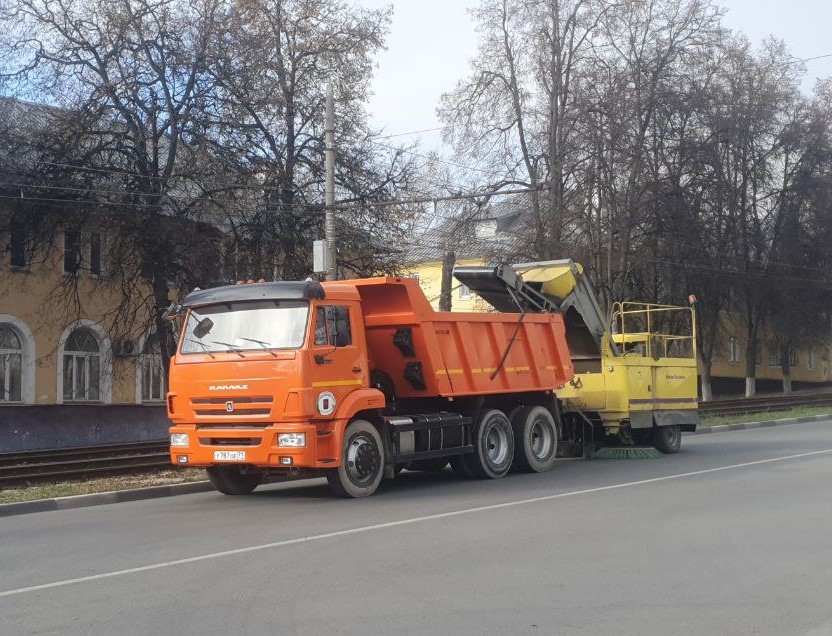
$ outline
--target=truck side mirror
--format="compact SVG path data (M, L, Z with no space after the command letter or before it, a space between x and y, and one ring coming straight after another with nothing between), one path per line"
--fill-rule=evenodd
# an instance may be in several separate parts
M214 325L213 321L208 317L201 319L193 331L193 334L196 338L201 340L204 337L210 332Z

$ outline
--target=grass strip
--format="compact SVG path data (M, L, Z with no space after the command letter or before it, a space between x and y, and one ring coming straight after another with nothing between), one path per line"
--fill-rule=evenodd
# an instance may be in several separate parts
M0 504L21 502L77 495L159 486L205 480L205 470L193 468L172 468L147 472L69 481L39 483L30 485L0 489Z
M785 408L778 410L774 410L750 413L731 415L702 416L701 420L701 426L709 426L746 423L791 418L819 415L828 415L832 416L832 406L812 406Z

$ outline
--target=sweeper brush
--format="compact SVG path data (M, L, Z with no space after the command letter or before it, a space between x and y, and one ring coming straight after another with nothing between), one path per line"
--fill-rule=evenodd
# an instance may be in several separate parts
M591 456L594 459L626 460L637 459L656 459L662 457L662 453L652 447L624 446L617 447L613 446L611 447L603 447L593 452Z

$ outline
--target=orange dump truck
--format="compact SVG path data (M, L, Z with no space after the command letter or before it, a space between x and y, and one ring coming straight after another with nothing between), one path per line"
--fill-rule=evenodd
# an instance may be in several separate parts
M355 498L372 494L384 477L392 478L402 466L426 470L443 469L449 461L458 474L491 478L503 477L513 465L521 470L543 472L553 466L558 444L558 406L554 391L574 376L560 314L454 313L433 311L416 279L390 277L320 283L309 281L241 284L191 292L169 315L184 318L177 351L171 362L168 413L171 422L171 460L178 465L206 467L215 489L228 494L248 494L268 476L289 473L325 474L334 493Z

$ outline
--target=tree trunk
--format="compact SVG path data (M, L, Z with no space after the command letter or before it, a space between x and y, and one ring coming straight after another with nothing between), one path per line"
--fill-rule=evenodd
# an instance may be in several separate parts
M711 383L710 365L703 364L700 375L701 401L706 402L711 401L713 398Z
M792 390L790 356L791 350L791 345L787 344L781 347L781 358L780 360L782 376L782 388L784 394L790 394Z
M745 397L748 398L754 397L756 393L756 346L758 330L757 321L748 320L747 343L745 354Z
M439 304L439 311L452 311L452 293L453 269L455 262L455 253L449 250L445 255L442 266L441 283L441 290Z

